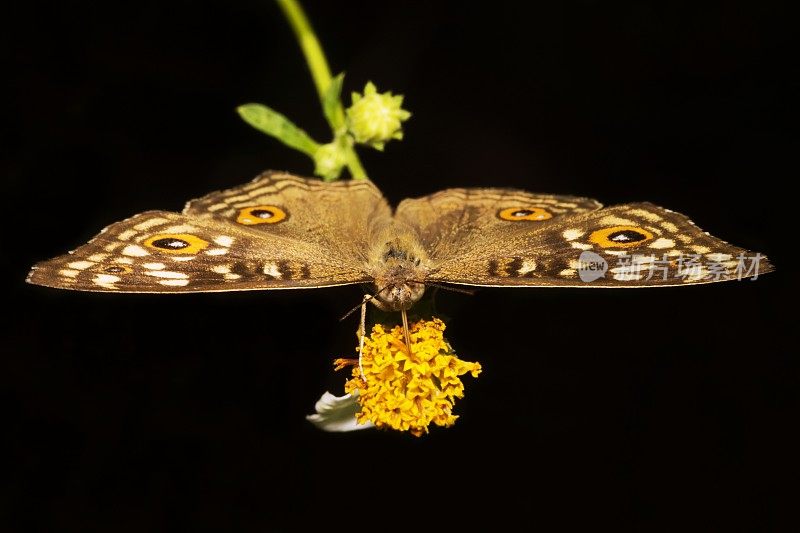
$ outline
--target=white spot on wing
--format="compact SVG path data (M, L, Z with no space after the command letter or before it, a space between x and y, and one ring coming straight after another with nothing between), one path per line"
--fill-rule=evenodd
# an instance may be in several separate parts
M71 278L75 278L79 273L79 271L78 270L66 269L61 269L63 270L59 270L59 274L63 276Z
M518 270L518 274L523 275L532 272L536 269L537 265L535 260L524 260L522 266Z
M181 261L179 262L189 261L194 259L194 256L179 256L177 257L176 257L171 258L175 261Z
M207 209L212 212L224 209L229 206L225 203L218 203L208 207Z
M142 257L150 255L145 249L140 246L131 244L125 247L122 252L124 256L125 255L135 257Z
M159 283L165 286L185 286L189 284L189 279L167 279L159 281Z
M559 272L559 275L563 277L573 277L575 276L577 272L575 269L569 268L563 270Z
M146 230L152 227L168 222L168 219L162 218L156 218L148 219L134 226L135 229L140 230Z
M686 273L688 274L685 279L685 281L690 282L699 281L704 279L708 277L709 273L708 269L704 266L700 265L697 268L691 269Z
M689 247L698 254L705 254L711 251L708 247L701 245L693 245Z
M241 278L241 275L232 273L227 273L223 275L226 280L235 280Z
M230 266L226 265L217 265L212 268L212 271L216 273L222 274L226 274L230 272Z
M627 281L638 280L642 279L643 275L642 274L622 273L618 273L613 276L615 280L622 281Z
M68 264L68 265L71 269L84 270L94 265L95 263L91 261L75 261Z
M636 215L640 216L646 220L653 222L658 222L662 218L654 212L648 211L644 209L640 209L636 208L638 209L633 209L629 210L630 213Z
M106 274L97 274L92 281L96 284L105 288L112 289L117 289L116 285L113 285L120 280L120 277L114 275Z
M612 215L608 215L600 219L600 224L605 225L613 226L620 225L626 225L634 226L638 225L632 220L626 219Z
M661 221L661 226L665 229L673 233L678 231L678 227L674 224L670 222L666 221Z
M571 246L574 248L582 250L588 250L592 249L592 245L586 243L574 242L570 242Z
M170 271L153 271L145 273L147 275L161 278L178 279L187 279L188 275L185 273Z
M561 234L566 240L571 241L576 239L582 236L585 232L579 229L567 229Z
M281 279L282 275L276 263L265 263L263 270L263 273L272 277L275 279Z
M147 269L152 270L162 270L167 266L163 263L156 262L152 262L150 263L144 263L142 266Z
M97 253L92 255L87 258L89 261L100 262L104 260L110 254L104 253Z
M168 227L163 230L162 229L163 233L192 233L197 231L197 228L191 225L185 224L177 225Z
M224 255L228 253L228 249L226 248L216 248L208 250L205 253L212 256Z
M230 247L233 242L233 237L223 235L218 237L214 238L214 242L219 245L225 247Z
M656 240L648 246L651 248L658 249L672 248L676 245L674 240L662 237Z
M132 229L128 229L120 233L117 237L118 239L126 241L137 234L138 233L136 230Z

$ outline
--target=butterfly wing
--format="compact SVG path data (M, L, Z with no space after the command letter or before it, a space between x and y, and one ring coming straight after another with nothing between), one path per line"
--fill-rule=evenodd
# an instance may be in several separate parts
M365 261L369 235L373 225L383 223L391 218L391 209L376 186L368 180L345 180L330 182L271 171L262 174L250 183L227 190L211 193L201 198L188 202L183 212L186 216L227 220L231 224L267 236L279 236L319 245L323 254L342 262L351 262L355 259Z
M489 286L527 286L622 287L669 286L730 280L756 276L774 269L765 257L729 244L702 231L684 215L647 203L633 203L586 212L565 215L545 225L526 220L498 222L457 241L449 247L459 251L449 256L436 256L428 281Z
M91 291L136 292L205 292L243 290L306 288L369 282L364 263L367 229L373 218L389 217L389 208L377 189L367 181L328 184L285 174L268 173L243 186L210 195L188 203L183 214L160 211L150 211L111 225L89 242L70 253L35 265L28 278L31 283L60 288Z
M437 261L445 261L458 255L487 232L498 230L502 233L506 229L520 223L529 228L549 226L565 216L597 210L603 206L595 200L588 198L560 195L535 194L513 189L487 188L460 188L444 190L424 197L404 200L398 206L394 219L407 224L416 230L430 257Z

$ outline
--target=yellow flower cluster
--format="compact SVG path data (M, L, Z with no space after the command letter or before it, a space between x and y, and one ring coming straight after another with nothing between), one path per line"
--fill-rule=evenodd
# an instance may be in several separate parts
M421 320L410 326L411 350L406 347L402 328L397 326L388 331L381 325L375 325L369 338L365 338L360 368L356 359L336 359L335 364L337 369L352 365L352 378L345 383L345 392L356 395L361 408L356 415L358 423L362 424L371 421L376 427L407 431L418 437L427 432L430 424L447 427L453 425L458 417L451 412L456 399L463 397L464 386L459 377L468 372L476 378L481 370L481 364L459 360L442 335L446 325L440 320L435 318L429 321Z

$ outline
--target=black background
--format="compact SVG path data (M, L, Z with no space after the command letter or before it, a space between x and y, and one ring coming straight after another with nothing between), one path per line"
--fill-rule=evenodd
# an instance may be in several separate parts
M798 417L796 349L791 298L788 184L798 176L787 164L798 147L788 107L798 90L790 17L769 3L573 2L531 4L439 2L309 2L306 6L335 71L347 71L346 91L360 89L367 80L404 95L412 113L403 143L390 143L384 154L362 150L364 165L392 202L452 186L507 186L596 197L607 204L647 200L690 215L700 226L725 240L770 255L779 270L757 281L643 291L482 290L474 296L439 294L440 311L449 318L447 336L465 360L481 360L485 373L468 385L457 426L420 438L374 431L340 435L319 432L303 419L324 389L340 392L344 376L332 374L330 358L352 353L356 320L337 321L361 297L357 288L242 294L128 296L63 292L22 283L30 264L77 247L107 224L147 209L181 210L184 200L247 181L268 167L310 175L311 161L247 127L233 112L238 104L261 101L285 113L321 141L328 135L304 61L275 4L265 1L222 2L36 3L6 15L3 48L8 55L3 116L4 241L2 256L6 318L0 373L4 453L0 486L0 529L52 531L295 531L315 522L327 529L517 524L527 529L570 530L582 526L650 531L788 531L796 495L792 433Z

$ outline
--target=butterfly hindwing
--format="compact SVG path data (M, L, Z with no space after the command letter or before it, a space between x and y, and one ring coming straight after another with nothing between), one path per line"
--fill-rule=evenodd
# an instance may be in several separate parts
M358 263L349 264L330 259L317 243L300 241L286 236L260 234L218 218L190 216L161 211L149 211L109 226L88 243L70 253L35 265L27 279L31 283L53 287L87 291L131 292L201 292L316 287L347 284L367 281Z
M490 286L520 286L631 287L684 285L750 277L773 270L766 258L718 239L701 230L683 215L648 203L635 203L610 207L590 212L564 216L547 227L525 222L509 222L509 227L496 227L486 231L474 242L460 244L463 252L439 260L428 277L429 281Z

